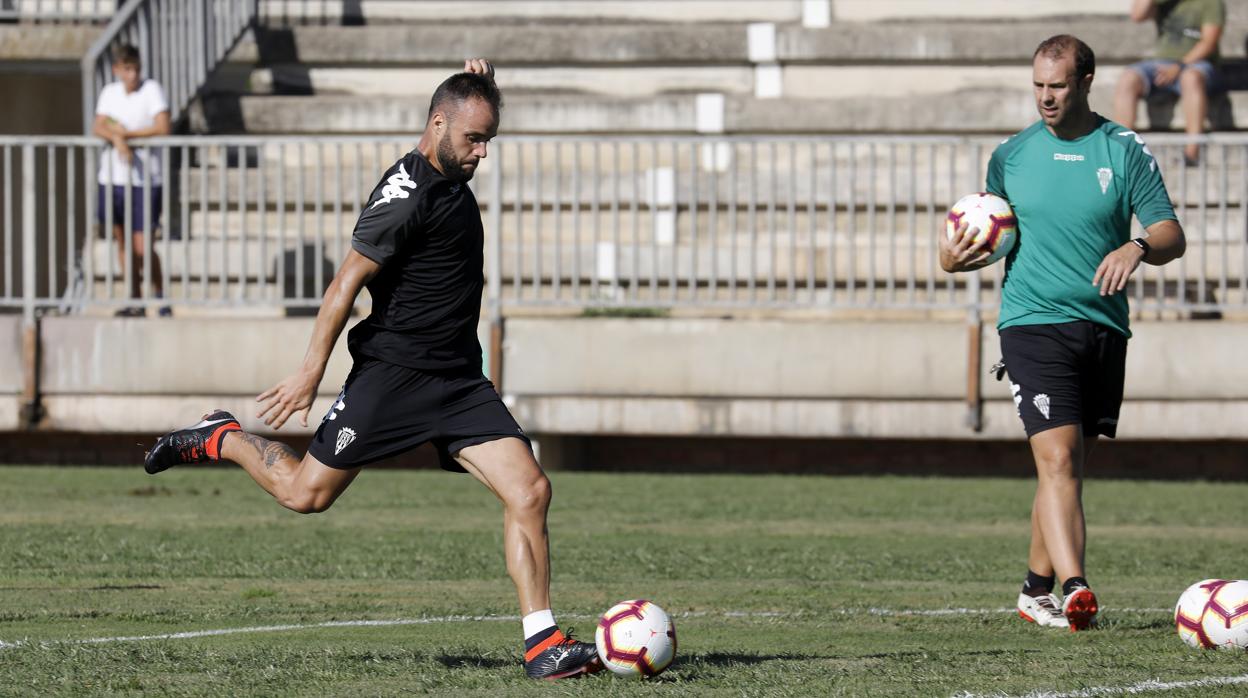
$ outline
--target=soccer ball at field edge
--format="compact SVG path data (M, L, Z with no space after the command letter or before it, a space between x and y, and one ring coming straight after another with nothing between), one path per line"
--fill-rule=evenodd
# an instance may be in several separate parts
M650 677L658 675L670 665L675 655L677 643L674 625L667 613L663 609L649 601L640 599L620 602L603 613L596 629L595 638L599 656L604 665L615 674L632 677Z
M1175 608L1176 629L1181 639L1190 646L1197 648L1248 649L1248 581L1236 581L1216 579L1206 579L1191 585L1181 596Z
M974 241L988 240L986 248L991 253L987 260L990 264L1004 257L1013 249L1018 233L1018 223L1015 214L1007 201L991 193L979 192L962 197L951 207L946 220L946 233L951 240L962 223L966 222L969 230L978 230Z

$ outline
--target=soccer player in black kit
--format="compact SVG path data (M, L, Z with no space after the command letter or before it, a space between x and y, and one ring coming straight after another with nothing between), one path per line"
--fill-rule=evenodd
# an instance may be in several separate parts
M356 225L350 251L325 293L306 356L298 371L257 398L264 423L277 430L295 413L304 425L331 352L361 288L367 286L373 301L371 314L349 331L348 344L354 363L337 400L322 421L307 454L301 458L291 447L244 432L230 413L216 410L196 425L165 434L145 457L145 470L153 475L175 465L224 459L238 463L283 506L303 514L326 511L366 464L433 442L444 469L470 473L494 493L504 504L504 544L507 569L518 590L525 638L525 672L532 678L555 679L593 673L602 667L593 643L578 642L564 635L555 623L549 598L549 553L546 518L551 496L551 485L534 457L528 440L482 373L481 348L476 337L483 284L483 230L478 203L467 185L497 132L501 99L489 62L474 58L434 91L425 131L416 147L387 170L370 195Z

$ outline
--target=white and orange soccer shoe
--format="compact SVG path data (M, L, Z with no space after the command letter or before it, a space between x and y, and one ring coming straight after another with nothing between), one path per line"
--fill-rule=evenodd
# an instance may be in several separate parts
M1017 603L1018 615L1025 620L1044 627L1069 628L1069 623L1060 606L1059 599L1052 593L1035 597L1020 592Z

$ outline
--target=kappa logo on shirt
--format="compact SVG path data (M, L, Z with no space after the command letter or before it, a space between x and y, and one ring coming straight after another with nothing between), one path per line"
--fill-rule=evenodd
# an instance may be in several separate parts
M371 209L389 202L395 198L407 199L410 195L405 189L415 190L417 185L410 177L401 163L398 172L390 176L382 190L382 197L372 204Z
M1084 155L1078 154L1054 153L1054 161L1081 162L1086 159Z

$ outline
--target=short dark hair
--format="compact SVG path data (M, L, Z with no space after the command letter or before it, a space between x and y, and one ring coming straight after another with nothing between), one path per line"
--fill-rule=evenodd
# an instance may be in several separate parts
M458 73L446 79L436 89L431 100L428 116L432 117L433 113L445 104L454 102L455 107L472 98L480 99L491 105L496 114L502 109L502 98L501 93L493 79L484 75L475 73ZM449 113L453 114L455 110L454 106Z
M1095 73L1095 56L1093 50L1085 43L1073 35L1062 34L1053 36L1040 43L1033 55L1033 62L1036 57L1043 55L1048 58L1056 60L1073 52L1075 58L1076 80L1082 80L1084 76Z
M119 64L140 65L141 62L139 50L133 44L121 44L114 47L111 52L114 64Z

